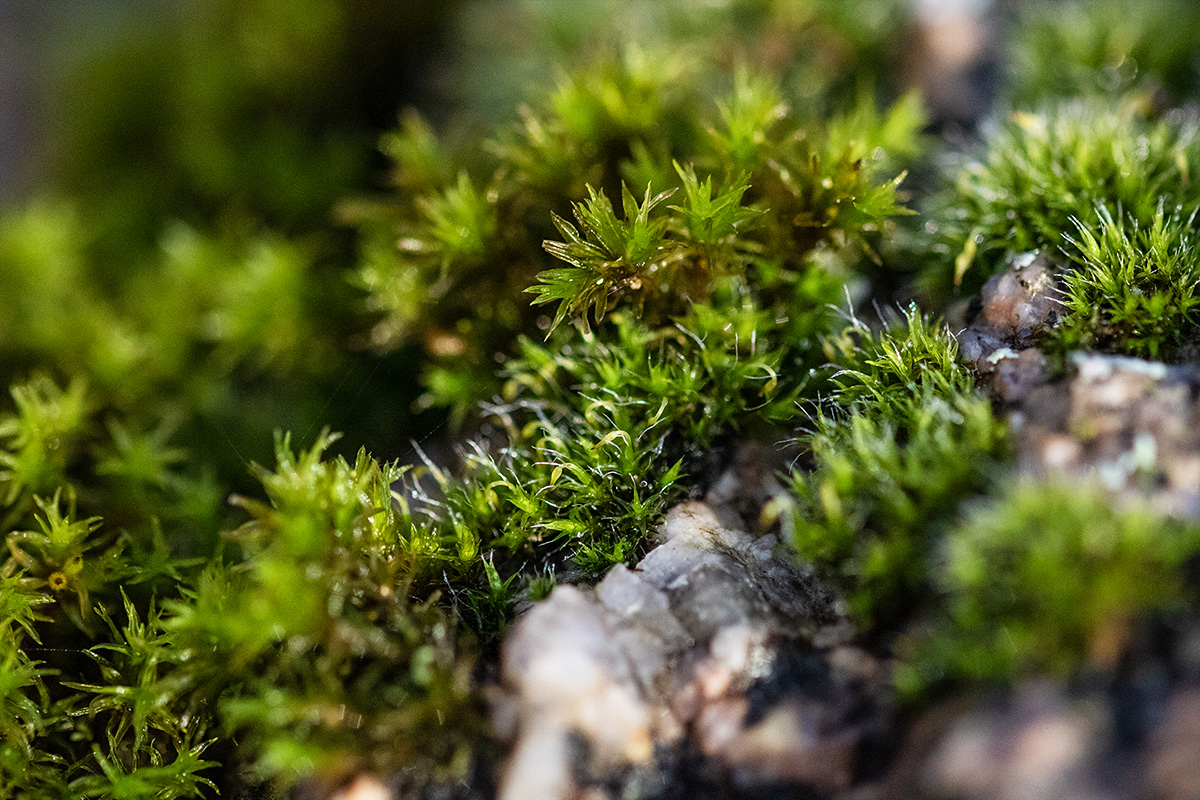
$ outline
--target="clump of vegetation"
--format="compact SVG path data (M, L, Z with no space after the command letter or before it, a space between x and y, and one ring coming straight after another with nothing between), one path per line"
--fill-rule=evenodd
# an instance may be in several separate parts
M0 518L6 532L45 526L47 517L58 518L59 500L88 517L105 516L114 532L104 537L115 550L96 563L119 567L117 578L138 574L138 582L156 581L166 576L168 550L191 555L213 546L201 537L219 526L221 498L209 481L186 474L181 468L182 452L171 445L169 420L150 432L136 429L129 417L111 413L103 417L86 385L78 379L64 389L43 374L10 388L16 411L0 416ZM24 568L45 578L99 543L94 536L73 537L67 551L61 543L48 545L56 554L47 561L32 558L27 546L45 538L36 534L13 535L8 549ZM84 587L73 579L69 594L79 596L79 613L85 617L93 612ZM187 528L195 539L165 538L163 525L168 529ZM82 574L100 582L105 569L87 567ZM34 523L40 512L43 522Z
M669 328L649 329L625 314L615 315L613 339L589 333L578 343L554 350L525 341L522 355L509 372L500 403L490 409L491 417L503 426L509 446L503 463L513 477L502 485L529 497L503 516L512 542L558 537L568 544L577 568L590 575L601 575L608 567L634 558L671 502L685 497L694 475L706 468L709 448L724 443L732 434L768 430L773 422L790 418L808 376L796 347L743 296L740 309L699 305Z
M1115 503L1101 488L1017 482L995 499L979 503L947 537L937 582L947 608L944 622L912 641L912 656L900 679L907 689L952 678L992 682L1037 672L1070 677L1084 663L1111 665L1122 652L1134 622L1149 612L1181 609L1194 598L1185 584L1180 566L1200 548L1200 531L1195 524L1170 521L1149 507Z
M130 252L131 268L101 267L87 246L96 231L80 209L69 203L44 201L0 219L0 292L23 299L0 319L0 363L13 384L38 371L61 383L84 381L97 428L110 416L139 436L158 430L165 447L205 452L203 462L187 461L183 471L191 478L249 490L245 462L270 458L270 445L257 440L281 424L313 434L323 408L336 401L358 406L370 416L382 404L379 399L358 402L342 382L355 377L367 382L373 369L386 376L392 365L367 365L363 355L346 349L347 323L355 317L366 326L365 314L338 321L321 312L327 303L338 309L354 306L343 276L324 275L320 265L327 252L319 243L241 231L205 232L177 223L166 228L155 248ZM212 539L216 528L192 534Z
M1078 238L1064 234L1064 238L1075 248L1080 265L1064 274L1062 322L1054 335L1057 346L1066 349L1109 351L1153 359L1170 358L1194 332L1200 312L1196 286L1200 276L1200 261L1197 257L1194 229L1195 211L1185 216L1180 208L1168 216L1161 204L1150 226L1143 228L1114 215L1106 208L1101 208L1098 232L1080 224Z
M209 697L213 715L251 753L254 775L288 784L313 774L332 784L363 771L387 774L413 768L421 780L460 778L468 768L480 708L473 694L473 651L426 587L426 600L414 599L412 562L422 557L428 532L417 530L393 497L393 486L404 470L380 464L361 450L354 462L322 456L334 438L323 434L310 450L294 454L287 436L278 441L276 470L258 469L269 501L238 500L253 518L229 537L240 546L241 558L213 562L181 598L171 601L163 625L182 664L190 691ZM364 736L378 745L363 747Z
M653 326L705 299L726 277L745 278L767 306L793 299L808 307L837 297L809 268L814 254L831 254L852 267L874 251L901 208L896 193L903 174L899 164L916 156L922 115L915 96L904 98L882 115L868 97L850 114L821 122L792 108L776 78L743 70L723 80L733 88L716 102L703 95L702 72L678 69L679 80L667 81L663 61L635 51L572 77L487 148L499 157L481 177L418 166L434 162L439 149L418 122L387 145L398 161L402 206L367 223L369 241L360 278L384 317L374 341L385 349L419 338L431 363L424 377L428 404L451 407L459 418L496 392L495 361L515 355L516 335L555 327L568 317L587 321L626 301ZM553 321L531 308L524 289L534 283L537 302L559 304ZM436 297L438 303L413 303L420 296ZM420 176L440 177L436 183L422 185Z
M926 285L941 287L931 293L945 295L953 256L953 281L975 288L1018 253L1045 249L1061 280L1062 309L1057 329L1047 335L1052 348L1060 351L1078 348L1153 358L1172 358L1194 329L1195 261L1189 223L1200 198L1193 187L1195 122L1181 113L1155 119L1129 101L1079 100L1057 103L1038 113L1014 112L1010 122L990 134L985 158L959 166L953 188L936 201L938 223L930 227L946 259L925 274Z
M983 493L1007 459L1008 429L993 411L989 400L975 391L971 374L957 359L957 345L941 323L928 321L912 306L903 320L875 334L857 320L830 344L834 387L817 410L805 442L812 461L790 475L794 501L788 520L801 556L825 567L847 593L851 612L863 627L895 625L919 606L929 590L930 555L963 499Z
M5 744L0 750L0 795L30 797L175 797L196 796L215 784L203 773L218 764L202 757L212 743L202 698L177 670L182 658L160 626L159 613L151 599L145 623L119 583L145 597L145 583L164 577L181 577L162 546L149 559L127 556L124 539L102 531L97 517L79 518L72 502L56 495L51 501L40 501L35 530L9 530L6 535L10 553L0 568L0 718ZM107 608L122 606L128 625L119 629ZM76 645L82 635L101 639L94 649L84 651ZM92 663L78 663L86 655Z
M478 728L478 702L472 694L472 649L433 595L418 602L410 589L413 540L392 503L391 485L400 474L360 454L355 464L320 458L331 439L325 435L312 450L296 456L281 441L278 472L259 471L271 504L242 501L255 518L228 536L241 556L212 562L187 588L181 588L186 564L171 558L159 538L150 552L139 554L135 537L105 533L98 517L80 518L72 502L37 500L36 530L7 532L10 555L3 565L4 653L11 680L1 685L7 738L0 787L8 797L18 788L27 796L181 797L202 795L218 762L200 758L220 738L237 736L254 777L289 784L313 774L332 784L365 769L383 773L417 767L417 781L458 777L466 771ZM148 582L157 582L169 595L164 602L147 596ZM363 730L379 747L363 747Z
M1185 117L1151 118L1128 101L1069 100L1035 112L1017 111L990 135L984 157L958 167L953 189L938 200L933 215L944 260L926 280L945 287L952 275L953 283L976 287L1001 267L1007 255L1045 248L1056 254L1065 245L1064 235L1074 235L1081 225L1094 230L1100 223L1101 208L1120 209L1121 219L1135 225L1150 227L1161 204L1189 207L1198 200L1190 178L1195 172L1195 123Z

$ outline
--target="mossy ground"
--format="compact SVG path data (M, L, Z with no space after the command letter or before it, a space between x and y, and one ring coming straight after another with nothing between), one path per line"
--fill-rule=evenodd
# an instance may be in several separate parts
M283 791L301 780L328 787L360 771L403 776L404 792L465 779L489 745L480 681L517 603L636 559L668 507L703 490L715 456L740 439L785 444L797 453L784 498L765 514L845 597L863 639L898 660L897 681L914 704L974 682L1080 670L1103 626L1185 606L1194 598L1180 565L1198 549L1196 524L1013 478L1008 424L960 360L938 303L969 296L1016 251L1050 250L1064 285L1062 318L1043 346L1175 359L1196 332L1196 123L1176 106L1196 99L1200 80L1178 54L1196 47L1172 26L1173 49L1150 48L1173 4L1157 3L1118 39L1096 20L1123 4L1028 5L1012 24L1015 53L994 120L942 173L931 167L951 146L929 133L921 98L900 85L906 6L897 2L733 3L725 13L684 3L634 4L650 21L633 41L616 41L627 7L598 5L590 37L558 27L556 4L505 7L546 40L560 78L499 123L469 59L454 67L460 112L433 125L409 110L380 145L392 165L387 192L369 185L371 119L322 128L356 79L353 41L372 3L206 0L200 22L172 21L174 35L199 43L169 95L184 120L156 119L153 176L122 155L139 59L91 67L116 103L85 108L108 125L65 125L64 179L0 220L0 357L13 399L0 419L0 518L7 545L0 585L0 797L184 797L258 780ZM337 57L329 82L312 91L309 62L284 56L298 41ZM490 40L489 63L516 70L531 54ZM468 3L459 35L479 45L478 8ZM243 71L255 78L253 96L229 90ZM1007 650L989 648L988 631L1009 630ZM270 124L239 124L247 102Z

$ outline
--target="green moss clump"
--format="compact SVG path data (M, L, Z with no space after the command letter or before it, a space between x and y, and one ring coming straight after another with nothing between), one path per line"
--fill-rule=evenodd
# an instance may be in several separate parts
M170 616L163 621L195 692L210 698L209 709L224 731L237 736L257 777L287 784L314 774L331 783L366 770L384 774L414 767L424 780L459 778L470 764L470 748L478 734L478 702L470 693L474 679L470 644L426 589L427 601L413 599L412 560L421 557L422 542L391 492L402 471L380 464L361 451L353 463L322 457L333 438L323 434L311 449L294 454L286 437L278 441L276 470L257 470L271 502L239 500L254 518L230 536L241 557L211 564L194 589L166 605ZM364 737L382 746L363 747Z
M954 188L936 201L941 252L953 258L953 280L975 288L1004 267L1010 255L1037 249L1047 250L1062 279L1062 311L1050 345L1054 350L1084 349L1155 358L1171 358L1191 334L1194 324L1194 291L1196 260L1191 242L1189 213L1200 201L1194 186L1196 124L1182 113L1156 119L1129 101L1077 100L1057 104L1038 114L1018 112L990 137L985 158L959 167ZM951 269L948 258L926 273L925 282L941 286L932 293L945 295Z
M1097 233L1081 225L1077 238L1064 235L1075 248L1081 265L1064 274L1064 303L1061 322L1053 335L1057 348L1104 351L1154 359L1171 358L1194 333L1200 312L1196 281L1200 280L1200 260L1197 256L1194 225L1195 211L1185 217L1179 208L1168 217L1161 204L1151 224L1144 228L1114 216L1107 208L1100 209L1101 224Z
M648 330L623 313L614 317L615 338L586 335L582 341L553 350L527 341L507 380L500 404L492 409L511 443L504 459L515 480L536 502L506 520L524 530L517 542L543 526L568 542L577 566L589 575L600 575L612 565L635 558L669 504L687 495L690 477L705 469L709 448L722 444L736 433L753 434L794 416L796 399L807 381L802 352L743 296L741 309L697 305L671 328Z
M353 313L353 294L343 278L323 270L328 251L316 240L299 240L235 229L203 233L180 223L167 228L155 249L130 251L120 277L109 280L86 244L97 232L80 209L69 204L39 202L0 221L0 294L23 299L0 319L0 335L5 340L0 365L13 382L36 370L61 382L86 381L91 408L101 423L108 414L122 419L125 427L140 434L173 426L173 444L204 453L203 469L188 469L196 480L205 470L222 485L247 488L245 460L269 458L270 446L257 440L279 426L317 430L321 409L342 398L338 382L371 374L362 355L346 350L345 339L354 318L366 327L365 315ZM348 310L346 320L331 319L325 311L330 307ZM385 374L388 366L375 362L371 367Z
M428 359L426 404L450 407L459 419L496 392L495 362L515 354L515 339L573 318L587 321L626 301L655 326L706 298L725 276L747 279L766 305L784 303L813 270L813 253L831 253L852 267L871 257L905 211L897 194L904 164L917 156L923 115L916 96L904 97L885 113L877 112L874 99L864 96L853 112L823 122L790 106L777 79L742 69L731 76L680 70L678 82L665 81L662 65L674 63L668 54L631 52L573 76L488 147L496 158L475 171L484 178L419 166L436 162L435 149L421 125L410 122L387 146L398 159L401 205L364 223L368 238L359 279L384 317L373 338L384 349L420 340ZM522 293L534 281L538 302L559 304L554 320L546 320ZM718 103L703 94L710 76L733 87ZM564 219L572 208L578 225ZM413 302L422 295L438 303Z
M1179 567L1200 548L1200 530L1195 525L1169 521L1148 507L1115 503L1100 489L1061 484L1037 485L1021 481L995 500L980 503L948 536L936 579L947 609L943 619L927 633L912 640L908 661L899 679L906 689L950 679L993 682L1039 671L1067 677L1089 662L1102 667L1120 654L1131 625L1147 613L1183 608L1191 597Z
M1064 245L1064 234L1071 235L1081 226L1094 230L1101 224L1100 208L1120 209L1123 221L1140 226L1151 227L1160 204L1189 207L1198 200L1190 178L1196 173L1195 153L1196 125L1185 117L1153 119L1128 101L1074 100L1055 104L1038 113L1016 112L993 132L981 160L967 162L958 169L953 190L936 200L933 214L944 259L925 280L944 287L951 281L976 288L1001 268L1006 255L1044 248L1056 254Z
M104 517L114 531L120 530L118 551L127 546L130 551L112 559L137 567L142 583L170 577L164 554L169 548L178 554L205 552L204 533L215 532L221 519L220 498L210 481L185 473L181 463L184 453L171 444L169 420L149 432L137 429L140 419L103 408L82 380L73 381L65 390L45 375L39 375L11 387L15 410L0 417L0 521L6 534L16 529L33 530L37 514L57 516L61 500L85 516ZM187 529L192 535L164 537L163 527ZM80 614L91 614L90 604L81 597ZM87 548L98 546L89 537Z
M169 444L169 427L142 433L136 420L101 406L81 379L63 389L43 374L11 388L15 410L0 417L0 516L8 551L1 567L0 651L5 663L0 689L5 745L0 754L0 796L194 796L212 783L200 773L215 764L200 757L209 745L199 697L172 675L179 655L159 626L153 594L175 592L188 564L178 554L203 549L198 541L163 532L216 530L220 500L210 484L189 477L179 469L180 452ZM118 630L109 611L124 608L130 627ZM134 601L149 615L143 624Z
M941 323L929 322L912 306L903 321L875 334L857 322L831 343L834 388L817 411L806 441L813 463L791 473L794 504L787 519L800 554L825 568L847 592L851 612L864 628L894 626L913 613L929 590L930 555L964 500L982 493L1006 461L1009 445L1006 426L995 414L988 399L975 392L971 374L957 361L957 345Z

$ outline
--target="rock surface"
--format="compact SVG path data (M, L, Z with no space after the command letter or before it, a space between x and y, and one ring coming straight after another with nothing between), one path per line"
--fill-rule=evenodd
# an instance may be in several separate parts
M976 369L984 386L1008 409L1016 438L1019 469L1040 479L1055 474L1099 481L1115 493L1146 496L1172 515L1200 518L1200 369L1100 354L1073 354L1064 374L1052 375L1045 356L1037 347L1038 338L1056 322L1058 293L1050 264L1040 255L1029 253L1014 258L1011 269L990 279L984 289L981 308L974 322L959 336L961 356Z
M502 648L502 695L495 715L515 744L502 774L499 798L578 798L737 797L764 787L803 787L827 794L850 786L858 772L860 751L881 734L871 707L887 694L882 666L867 654L845 644L848 630L831 596L780 549L773 535L756 539L723 523L711 506L693 501L672 509L662 527L662 542L632 570L617 566L595 589L561 586L514 624Z
M1114 356L1078 354L1072 358L1068 377L1033 390L1020 412L1012 417L1018 434L1020 467L1024 472L1040 476L1056 473L1098 480L1115 493L1147 496L1162 510L1180 517L1200 517L1200 375L1195 369Z
M882 800L955 800L959 798L986 798L990 800L1099 800L1112 797L1112 782L1103 773L1103 758L1112 751L1105 711L1101 705L1072 699L1050 683L1021 685L1005 696L939 708L923 717L916 726L886 785L874 795Z
M1056 322L1059 294L1051 267L1045 258L1036 252L1016 256L1010 270L990 278L982 291L982 305L976 320L959 337L960 355L980 376L985 387L1006 403L1019 403L1046 379L1046 359L1036 347L1037 337Z
M1134 669L1120 671L1103 683L1069 689L1047 681L1025 683L996 694L955 699L927 712L914 724L886 780L862 789L856 800L1061 800L1127 800L1138 798L1165 800L1193 800L1200 796L1200 685L1192 678L1172 682L1183 666L1178 654L1164 662L1142 657Z

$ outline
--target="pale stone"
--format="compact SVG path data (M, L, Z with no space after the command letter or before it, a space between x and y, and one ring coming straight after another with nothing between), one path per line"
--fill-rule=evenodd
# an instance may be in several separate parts
M330 796L330 800L393 800L394 794L377 778L370 775L360 775L346 787Z
M758 539L725 524L737 516L718 512L705 503L689 502L670 510L663 522L659 544L633 570L616 566L595 589L561 586L512 624L501 653L502 687L494 715L515 742L500 781L502 800L530 797L563 800L592 796L606 786L621 787L618 797L652 796L661 782L657 759L681 759L689 740L716 759L710 769L755 780L833 785L809 768L796 770L797 748L818 761L856 746L858 735L830 712L830 731L812 731L784 751L770 737L792 723L770 715L770 708L800 689L777 683L810 674L803 669L774 676L782 648L803 647L804 665L825 663L802 637L842 625L832 598L770 536ZM764 681L772 682L765 716L749 720L749 690ZM839 744L825 752L833 737Z

